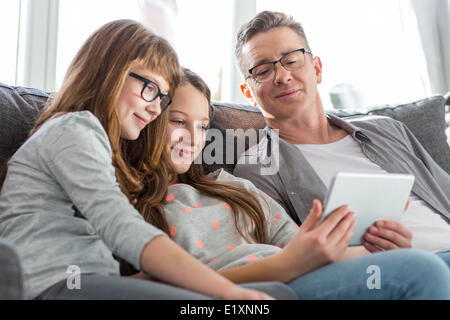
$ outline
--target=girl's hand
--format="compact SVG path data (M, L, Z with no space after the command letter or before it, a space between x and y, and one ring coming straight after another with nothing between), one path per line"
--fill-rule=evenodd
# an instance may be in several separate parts
M322 214L323 209L320 201L314 199L312 208L307 218L297 233L281 252L281 261L284 265L285 270L289 273L289 278L293 279L330 263L338 261L347 248L350 241L353 235L355 226L355 214L349 211L348 206L343 206L337 209L332 213L319 225L317 225Z
M156 281L158 280L155 278L153 278L146 274L142 272L139 272L135 274L128 276L130 277L143 280Z
M256 290L248 289L241 287L230 282L230 286L226 288L226 289L220 298L228 300L274 300L274 298L265 293ZM157 281L156 279L151 277L141 272L135 274L130 276L131 277L143 280Z
M247 289L234 284L230 285L232 286L227 287L227 288L223 293L223 294L220 298L227 300L275 300L274 298L265 293L255 290L251 289Z

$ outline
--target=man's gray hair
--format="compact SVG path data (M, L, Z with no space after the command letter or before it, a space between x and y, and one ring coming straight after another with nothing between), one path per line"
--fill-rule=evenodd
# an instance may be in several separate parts
M294 20L292 16L280 12L264 11L259 13L252 19L248 22L243 24L239 29L237 35L237 40L235 48L235 54L239 68L244 77L247 71L242 61L242 48L251 38L257 34L265 32L278 27L289 27L305 42L306 49L310 50L308 42L302 25Z

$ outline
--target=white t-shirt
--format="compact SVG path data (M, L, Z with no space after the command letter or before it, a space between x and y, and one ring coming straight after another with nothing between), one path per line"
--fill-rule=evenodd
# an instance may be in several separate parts
M296 145L301 151L315 171L329 189L333 176L338 172L375 173L387 173L383 169L366 157L357 141L348 135L337 142L326 144L304 144ZM413 235L412 244L413 248L419 248L434 252L450 251L450 223L446 219L413 193L411 193L411 202L400 222L405 226L411 230Z

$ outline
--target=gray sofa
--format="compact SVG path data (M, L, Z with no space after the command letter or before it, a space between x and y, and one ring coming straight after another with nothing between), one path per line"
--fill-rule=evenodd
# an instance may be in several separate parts
M4 239L0 238L0 300L12 300L10 299L19 300L24 299L24 294L23 277L21 265L19 257L15 249L9 242Z
M412 132L432 157L450 175L450 116L449 112L450 102L450 92L445 95L435 95L416 101L404 104L374 106L364 113L350 110L328 111L330 113L350 121L355 118L375 116L385 116L393 118L404 123ZM244 141L246 135L245 131L249 129L262 129L265 125L262 115L258 108L248 105L219 102L213 102L210 109L211 128L219 130L224 137L223 148L218 150L219 154L215 156L216 163L203 163L205 171L209 172L219 168L223 168L232 173L239 155L238 148L238 141ZM240 132L236 130L233 134L234 139L226 135L226 129L244 129ZM245 142L245 150L249 148L252 144L248 138ZM233 161L230 161L228 152L233 152ZM205 147L206 151L210 142L208 141Z
M333 113L338 116L351 119L357 117L374 115L389 116L405 123L435 160L446 172L450 174L450 149L446 132L448 125L445 120L446 112L450 103L450 93L445 96L434 95L422 100L400 105L384 105L371 108L368 113L357 113L350 110L343 110ZM4 165L9 158L26 138L49 97L47 93L32 88L14 87L0 84L0 166ZM226 137L226 129L243 129L243 132L239 133L232 139L226 139L223 144L223 149L216 150L215 159L220 159L214 163L204 163L205 172L209 172L218 168L223 168L232 173L238 157L236 140L245 136L245 130L252 128L261 130L265 125L264 120L258 109L248 105L218 102L213 102L210 109L211 121L210 128L219 130ZM23 285L23 277L19 258L14 248L8 241L0 238L0 299L20 299L24 298ZM227 162L226 151L234 151L232 160ZM250 147L250 141L246 141L245 148Z

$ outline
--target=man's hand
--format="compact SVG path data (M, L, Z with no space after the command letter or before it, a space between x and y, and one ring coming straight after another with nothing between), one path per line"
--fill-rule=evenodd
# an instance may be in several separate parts
M371 253L375 252L401 248L412 248L412 235L411 231L401 224L397 222L384 220L375 222L373 226L370 227L364 236L365 241L362 245ZM409 197L403 212L407 212L411 199Z
M404 226L398 222L381 220L374 223L374 225L370 227L364 236L365 241L363 245L368 251L373 252L402 248L411 248L412 235L411 231Z

